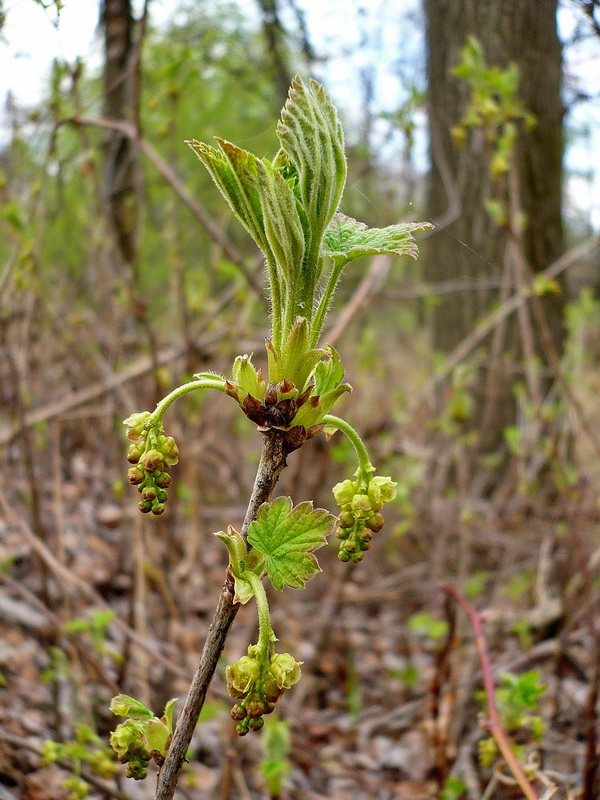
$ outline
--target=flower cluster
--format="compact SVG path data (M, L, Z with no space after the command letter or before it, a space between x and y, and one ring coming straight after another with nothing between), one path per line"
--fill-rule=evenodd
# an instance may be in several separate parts
M265 659L261 658L260 648L256 645L249 645L248 654L226 668L227 690L232 697L239 700L231 709L231 717L237 721L236 730L240 736L246 735L250 730L259 731L265 723L262 715L272 713L278 700L286 690L298 682L301 676L301 662L297 662L289 653L274 654Z
M148 774L147 766L152 758L151 752L147 748L145 736L146 723L140 720L128 719L125 723L120 723L110 736L110 744L117 754L119 762L127 765L126 776L137 780L143 780Z
M164 435L161 424L152 424L151 412L141 412L132 415L125 420L127 438L133 443L128 448L127 459L132 466L127 473L128 481L137 487L142 497L138 506L141 513L163 514L168 494L167 489L171 483L171 476L165 469L178 463L179 453L174 438Z
M113 713L122 717L127 717L126 721L118 725L110 736L110 745L116 753L119 762L127 765L126 776L138 780L144 779L148 773L148 765L152 759L161 767L169 747L173 730L173 711L176 699L170 700L166 705L164 715L159 719L140 702L129 696L120 694L112 699L110 707Z
M345 562L350 561L359 562L364 558L364 551L369 549L373 533L379 531L383 527L384 521L380 511L385 503L391 501L395 497L397 484L389 477L371 476L359 468L356 474L357 480L346 480L333 487L334 498L341 509L338 519L337 538L341 540L338 555L339 559Z

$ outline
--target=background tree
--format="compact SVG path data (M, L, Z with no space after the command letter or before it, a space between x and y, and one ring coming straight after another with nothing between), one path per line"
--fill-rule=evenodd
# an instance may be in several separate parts
M514 62L520 73L519 96L524 107L535 116L536 124L531 130L521 130L515 146L514 172L518 177L518 186L512 186L512 201L525 216L525 229L519 237L528 266L534 273L546 268L563 253L562 196L563 105L561 99L561 49L556 26L557 0L508 0L502 3L474 0L425 0L427 56L429 129L431 141L431 168L428 197L428 212L449 231L431 237L426 257L441 279L473 280L473 287L447 295L435 310L433 324L434 347L447 351L458 345L496 301L527 277L519 275L509 251L510 230L493 220L485 207L496 192L489 169L490 152L483 131L474 130L459 150L452 139L452 130L464 115L468 100L467 85L452 74L469 34L478 39L489 64L503 68ZM524 324L511 321L495 340L493 359L489 349L483 357L487 374L478 384L476 422L480 427L482 452L490 452L500 444L504 427L514 421L514 404L506 390L514 381L515 357L522 352L523 324L532 325L530 314ZM562 351L564 297L543 297L543 307L554 349ZM546 361L539 330L535 336L535 355Z

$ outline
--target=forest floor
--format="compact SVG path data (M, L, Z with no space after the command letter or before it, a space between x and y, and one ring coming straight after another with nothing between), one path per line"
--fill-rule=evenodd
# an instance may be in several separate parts
M600 515L593 486L580 479L554 495L512 492L503 504L435 489L436 477L453 443L441 448L414 433L410 414L402 427L391 429L371 414L368 436L379 462L406 470L399 487L404 495L361 564L342 564L336 559L335 542L317 553L323 571L302 591L270 592L274 626L282 647L303 663L301 681L280 701L277 711L290 733L289 772L279 797L291 800L399 800L522 797L499 758L484 768L478 759L479 743L488 737L480 661L470 621L443 587L444 582L460 589L481 614L496 686L504 673L524 674L537 669L545 691L527 712L544 720L537 742L527 721L514 735L538 798L596 797L596 739L600 649L597 578L600 547ZM46 764L41 756L46 740L73 742L77 724L97 732L105 743L117 721L108 710L111 697L119 691L134 695L160 713L168 698L185 696L224 577L226 551L211 532L241 523L254 469L257 433L249 431L234 463L229 456L236 429L220 398L202 403L202 417L211 421L187 437L174 477L183 487L163 517L149 519L137 513L135 492L123 484L123 442L118 428L129 398L60 416L8 443L0 519L0 674L0 800L67 800L65 781L80 767L93 798L152 798L155 767L145 781L99 777L88 764L77 764L81 749L61 763ZM256 614L252 602L240 609L198 728L178 796L196 800L248 800L268 797L264 776L266 756L259 735L236 738L223 678L225 664L241 656L256 636ZM291 455L278 492L332 508L330 487L344 476L343 454L320 438ZM408 473L416 461L422 462L416 478ZM84 760L97 744L83 745ZM363 403L372 403L365 383Z

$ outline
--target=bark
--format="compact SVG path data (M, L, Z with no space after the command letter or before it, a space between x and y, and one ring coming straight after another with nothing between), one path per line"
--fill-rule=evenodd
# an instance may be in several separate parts
M186 701L180 715L166 759L160 771L154 800L171 800L174 794L181 769L203 706L207 691L215 671L228 634L240 605L233 602L234 592L232 577L227 573L198 666L192 680ZM262 503L268 501L282 471L286 465L286 453L283 435L274 429L264 433L261 455L253 490L247 509L241 533L245 540L251 522L255 519Z
M139 86L139 74L135 61L135 24L130 0L104 0L101 12L101 20L104 32L105 59L104 70L104 115L111 120L127 122L139 129L138 108ZM135 266L137 252L137 193L139 174L136 146L132 139L117 131L110 131L105 139L104 172L104 182L107 207L118 250L125 264Z
M522 237L522 249L533 273L543 270L564 252L561 210L562 151L561 48L556 29L557 0L423 0L427 23L428 74L429 88L428 106L431 142L431 169L427 212L434 218L442 217L454 204L459 211L446 230L431 237L425 252L426 266L437 280L466 279L481 280L481 288L447 295L434 312L434 346L442 351L452 350L473 330L479 320L500 297L500 290L486 285L491 278L501 284L507 253L507 233L494 224L485 210L485 203L495 192L489 177L485 138L475 130L462 150L456 150L449 131L462 118L468 99L468 86L449 72L460 60L460 51L470 34L481 41L488 65L504 68L513 61L521 71L520 97L524 107L538 118L534 130L521 133L515 156L520 208L528 222ZM482 433L482 450L491 451L499 444L504 427L514 421L514 409L509 393L512 366L522 351L522 332L512 320L506 327L493 368L496 396L493 410L489 406L490 382L483 376L479 389L486 385L488 397L478 396L477 408L481 411L487 402L489 426ZM543 305L554 348L560 353L563 339L562 298L544 298ZM533 338L537 353L545 360L538 334Z
M288 95L288 90L291 82L292 76L287 63L285 33L279 17L277 0L257 0L262 16L263 31L271 61L274 80L282 105L286 102Z

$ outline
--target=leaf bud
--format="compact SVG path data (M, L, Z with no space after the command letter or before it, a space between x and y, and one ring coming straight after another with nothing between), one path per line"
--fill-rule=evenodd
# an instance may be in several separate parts
M384 524L384 519L380 513L376 513L367 519L366 524L367 528L374 532L377 532L381 530Z
M145 476L143 471L138 467L133 467L128 470L127 474L127 478L130 484L134 485L138 485L144 482Z
M271 382L268 387L266 392L264 396L264 405L269 406L274 405L277 401L277 386L275 383Z
M154 482L157 487L161 489L167 489L171 484L172 480L170 474L166 472L162 472L155 478Z
M287 379L283 379L280 383L277 384L277 395L279 400L290 398L295 399L298 394L298 390L293 382Z

